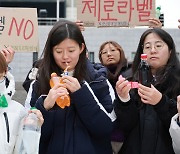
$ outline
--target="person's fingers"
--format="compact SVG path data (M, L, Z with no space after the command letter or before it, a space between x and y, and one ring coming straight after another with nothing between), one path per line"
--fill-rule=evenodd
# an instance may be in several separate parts
M7 63L8 63L9 65L10 61L11 63L14 57L15 52L13 48L8 46L9 47L4 46L7 48L3 48L2 51L1 51L5 58Z
M40 110L36 109L33 109L28 112L33 113L37 115L37 117L39 120L41 124L42 125L44 121L44 119L42 113L41 114Z
M78 19L75 23L79 26L80 30L83 31L85 30L83 21L79 20Z
M180 94L177 98L177 103L180 107Z
M149 20L150 26L149 24L149 28L153 28L157 27L161 28L162 26L162 24L159 19L154 18L150 18Z

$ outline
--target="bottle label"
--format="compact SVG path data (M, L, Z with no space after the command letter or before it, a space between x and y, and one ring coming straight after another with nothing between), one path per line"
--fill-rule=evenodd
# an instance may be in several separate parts
M128 85L129 83L131 85L131 89L138 88L139 88L138 82L133 82L129 81Z
M68 76L68 72L66 70L63 74L63 75Z

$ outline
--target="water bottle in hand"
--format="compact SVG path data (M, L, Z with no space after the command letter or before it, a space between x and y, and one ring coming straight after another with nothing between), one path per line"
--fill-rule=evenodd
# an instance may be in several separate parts
M41 124L40 124L36 114L32 113L29 113L31 114L27 114L29 115L23 119L23 130L21 147L21 151L22 153L20 154L38 154L39 148L39 143L41 131Z

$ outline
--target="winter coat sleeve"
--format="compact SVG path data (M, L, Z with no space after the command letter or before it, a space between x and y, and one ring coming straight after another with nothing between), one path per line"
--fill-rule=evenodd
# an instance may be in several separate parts
M115 98L115 94L114 90L111 85L109 81L106 79L104 79L99 82L95 82L95 83L90 85L91 88L89 89L92 89L94 93L98 100L104 100L100 102L102 103L102 104L105 109L108 113L109 114L111 114L110 119L111 117L112 122L113 121L116 119L115 114L113 109L113 105L112 104Z
M28 92L26 97L25 104L24 103L25 108L30 108L31 106L30 102L32 101L33 97L32 96L34 92L33 90L33 86L35 82L35 80L31 82Z
M154 106L155 110L157 113L162 122L166 127L168 130L171 122L171 118L177 113L177 109L176 100L168 98L166 95L163 95L162 98L158 104Z
M42 114L44 119L45 119L43 124L42 127L41 131L41 135L43 138L43 140L49 142L50 138L50 135L52 131L54 124L53 126L54 116L55 111L53 109L52 111L50 110L48 111L45 109L43 103L44 105L44 100L46 97L47 96L43 95L39 97L35 105L36 108L40 110Z
M177 123L178 114L176 114L176 115L172 117L171 122L170 129L169 129L173 144L173 148L175 153L178 154L180 153L180 127Z
M39 61L35 61L33 64L33 67L31 69L28 73L25 80L22 85L23 87L26 91L27 92L28 92L31 84L34 80L36 80L37 75L39 66L39 64L41 61L42 60L37 60Z
M123 102L118 98L116 98L114 102L114 107L115 113L117 117L117 123L119 126L119 128L126 132L130 131L136 124L139 119L139 111L136 105L135 106L135 102L132 98L127 102Z
M97 98L88 84L84 84L79 90L71 94L71 98L74 103L78 115L86 127L89 131L89 132L98 137L106 135L111 134L112 128L112 123L110 115L110 110L108 114L107 108L109 108L109 106L112 106L112 102L111 98L109 94L106 95L106 97L109 97L109 104L103 105L103 101L106 100L106 103L108 103L105 97L100 99L97 99ZM105 91L101 91L103 94L104 92L107 93Z

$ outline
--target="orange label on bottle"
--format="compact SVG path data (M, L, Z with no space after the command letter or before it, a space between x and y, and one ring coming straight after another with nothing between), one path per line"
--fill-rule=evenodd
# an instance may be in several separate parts
M70 99L69 95L65 95L65 96L58 97L56 101L56 104L63 109L67 106L70 106ZM50 87L53 88L54 86L55 85L59 83L63 84L63 80L62 82L61 77L57 76L57 74L56 73L52 73L51 76L50 83Z

